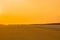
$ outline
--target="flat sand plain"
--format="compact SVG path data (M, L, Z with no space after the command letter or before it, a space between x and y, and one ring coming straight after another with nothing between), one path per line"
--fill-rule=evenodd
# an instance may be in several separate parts
M7 25L9 26L6 25L4 26L0 26L0 40L60 40L60 25Z

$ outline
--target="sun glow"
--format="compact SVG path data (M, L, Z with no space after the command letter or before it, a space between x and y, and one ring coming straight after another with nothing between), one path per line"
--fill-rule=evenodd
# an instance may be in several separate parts
M10 22L10 24L14 23L12 24L17 23L18 24L19 23L23 24L27 24L30 23L28 24L34 23L32 24L37 23L39 23L37 24L42 23L47 23L51 22L49 23L54 22L60 22L60 18L59 20L60 14L60 0L0 0L0 23L9 24Z

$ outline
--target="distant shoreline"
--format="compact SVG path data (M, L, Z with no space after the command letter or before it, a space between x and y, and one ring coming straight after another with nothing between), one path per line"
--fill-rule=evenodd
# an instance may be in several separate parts
M0 24L1 25L60 25L60 23L48 23L46 24Z

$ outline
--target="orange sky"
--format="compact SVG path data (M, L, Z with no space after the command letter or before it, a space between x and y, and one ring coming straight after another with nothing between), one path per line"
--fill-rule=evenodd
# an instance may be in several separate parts
M46 23L56 22L60 22L59 15L60 17L60 0L0 0L0 24L13 24L14 22L14 24L18 23L23 24L29 24L27 23L31 24L35 24Z

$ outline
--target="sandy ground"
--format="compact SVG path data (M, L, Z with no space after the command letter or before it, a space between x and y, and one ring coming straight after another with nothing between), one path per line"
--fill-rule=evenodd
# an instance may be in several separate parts
M52 25L48 26L42 26L44 25L38 26L31 26L27 25L29 26L7 26L1 27L0 25L0 40L60 40L60 30L58 29L54 29L54 27ZM60 27L59 25L58 27ZM57 26L56 25L56 27L57 27ZM50 29L50 27L51 27L51 28Z

